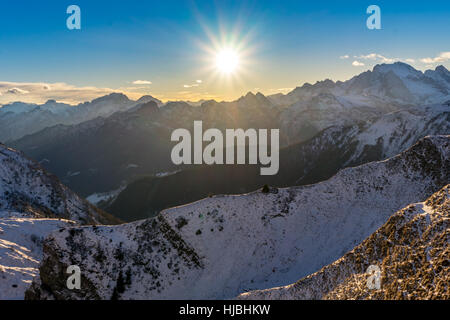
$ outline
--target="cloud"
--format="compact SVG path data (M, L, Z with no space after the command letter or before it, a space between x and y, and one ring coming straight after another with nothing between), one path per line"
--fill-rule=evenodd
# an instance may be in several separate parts
M136 80L132 82L132 84L137 85L151 85L152 83L151 81L145 80Z
M432 68L433 64L442 63L447 62L445 61L450 61L450 51L442 52L435 57L428 57L420 59L404 58L389 58L385 56L378 53L372 53L365 55L357 55L353 56L357 61L352 64L355 66L360 66L359 61L363 60L372 61L376 63L393 63L399 61L403 61L410 64L414 64L421 63L425 64L425 68Z
M29 103L43 103L50 99L71 104L76 104L91 100L114 92L122 92L132 99L137 99L143 94L139 92L120 88L118 89L91 87L79 87L64 83L29 83L7 82L0 82L0 105L18 101Z
M362 60L368 60L379 61L383 63L392 63L401 59L388 58L380 54L376 53L371 53L367 55L354 56L354 58L356 58Z
M349 55L344 55L339 57L341 59L348 59L349 57Z
M6 90L5 94L19 95L24 94L28 94L29 92L29 91L14 87L15 88L13 88Z
M352 65L356 67L360 67L365 65L365 64L356 60L354 61L353 61Z
M425 58L419 60L422 62L428 64L432 64L441 63L450 60L450 52L448 51L446 52L441 52L437 57L431 58L429 57Z
M293 90L295 88L271 88L273 89L269 89L269 93L287 93ZM256 88L255 89L256 91Z
M185 88L189 88L198 87L204 82L201 80L196 80L195 83L191 84L184 84L183 87Z

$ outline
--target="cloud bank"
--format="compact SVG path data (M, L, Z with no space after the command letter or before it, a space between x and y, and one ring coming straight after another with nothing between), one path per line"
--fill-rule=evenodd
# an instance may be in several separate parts
M356 59L352 62L352 66L360 67L365 65L364 61L375 63L385 63L390 64L395 62L402 61L413 65L417 68L424 68L429 69L434 67L438 64L442 64L450 60L450 51L441 52L441 53L435 57L429 57L417 59L409 58L390 58L378 53L371 53L364 55L354 55L353 58ZM339 59L349 59L350 55L346 54L346 55L339 56Z
M151 81L145 80L136 80L132 82L132 84L137 85L151 85L152 83Z
M143 95L143 90L139 90L135 88L129 88L129 90L120 88L116 90L111 88L85 87L79 87L64 83L29 83L7 82L0 82L0 104L2 105L17 101L32 103L44 103L48 100L52 99L57 101L75 105L86 101L90 101L96 98L115 92L121 92L133 99L137 99Z

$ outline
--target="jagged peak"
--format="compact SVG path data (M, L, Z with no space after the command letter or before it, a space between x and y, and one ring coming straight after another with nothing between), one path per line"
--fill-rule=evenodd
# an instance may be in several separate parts
M114 92L107 95L94 99L91 103L94 103L106 101L123 101L127 102L131 101L125 94L118 92Z
M392 72L398 76L403 77L410 76L408 75L415 76L419 76L423 74L422 72L416 69L410 65L406 63L400 61L390 64L379 64L375 65L372 72L377 73L385 73Z
M252 92L250 91L244 96L240 98L250 98L255 97L255 94Z
M158 106L162 104L162 101L150 95L143 95L143 96L139 98L136 102L139 103L146 103L152 101L156 102Z
M435 70L436 71L438 72L449 73L449 71L445 66L441 65L440 65L436 67Z

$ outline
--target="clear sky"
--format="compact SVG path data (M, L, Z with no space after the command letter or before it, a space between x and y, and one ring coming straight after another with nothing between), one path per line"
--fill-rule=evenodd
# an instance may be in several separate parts
M143 94L150 94L163 100L234 99L250 91L268 94L287 91L306 82L312 83L322 79L345 80L382 62L405 61L422 70L441 64L450 68L450 1L342 1L224 0L218 1L196 0L134 0L120 1L114 0L32 1L2 1L0 8L0 104L12 101L44 101L49 98L70 102L84 101L111 91L122 91L134 99ZM237 55L239 62L237 68L228 74L217 70L217 57L225 47ZM382 30L370 30L366 27L367 7L376 3L381 9ZM67 6L75 4L81 8L81 30L68 30L66 26Z

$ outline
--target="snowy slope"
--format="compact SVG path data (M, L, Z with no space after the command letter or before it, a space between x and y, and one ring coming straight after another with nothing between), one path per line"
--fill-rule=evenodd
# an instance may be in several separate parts
M343 87L348 94L357 95L363 95L371 97L378 97L386 101L397 102L405 104L426 104L441 103L450 99L450 78L448 78L448 70L441 65L434 70L428 70L424 73L405 63L399 62L391 64L386 64L376 65L372 71L368 71L361 74L344 83Z
M0 211L12 211L26 213L31 217L63 218L72 220L82 224L93 223L115 223L117 220L96 208L61 184L57 178L44 170L35 162L27 158L19 152L0 144Z
M239 299L397 299L450 299L450 294L448 287L450 280L449 260L450 204L450 185L448 185L424 202L412 204L394 214L384 225L358 246L338 260L294 284L288 286L240 294ZM368 289L367 284L370 274L366 272L370 264L380 267L380 288Z
M45 237L51 232L64 227L82 224L117 223L116 219L101 211L79 197L59 182L56 177L46 172L36 163L28 159L21 153L0 144L0 299L22 299L34 276L38 275L38 267L42 254L42 244Z
M127 299L176 298L231 298L245 291L286 285L329 264L358 244L386 222L392 213L412 202L422 201L449 181L449 136L426 137L404 153L388 160L346 169L327 181L313 185L272 190L268 193L256 192L244 195L213 197L184 206L166 210L155 218L114 227L92 227L74 228L52 234L45 243L40 275L26 295L29 299L56 298L62 299L111 298ZM69 291L65 286L65 279L59 276L66 266L80 265L83 275L81 291Z
M40 260L42 256L42 244L45 237L51 232L61 228L70 226L76 223L67 220L47 219L37 219L31 218L24 214L12 212L0 212L0 300L23 299L25 292L30 285L33 279L39 272L38 268Z
M367 122L362 127L357 133L354 140L358 143L349 163L361 157L365 150L372 148L380 150L380 159L384 159L395 155L400 151L405 150L414 144L418 140L427 135L445 135L450 134L450 106L443 104L439 104L422 107L417 107L406 110L401 110L385 114L380 117Z

